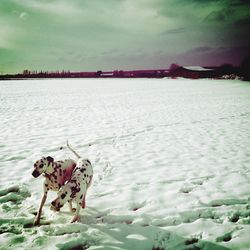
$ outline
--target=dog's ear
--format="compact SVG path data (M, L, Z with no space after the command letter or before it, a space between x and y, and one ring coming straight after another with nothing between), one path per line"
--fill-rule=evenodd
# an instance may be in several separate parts
M50 156L47 157L48 162L54 162L54 159Z

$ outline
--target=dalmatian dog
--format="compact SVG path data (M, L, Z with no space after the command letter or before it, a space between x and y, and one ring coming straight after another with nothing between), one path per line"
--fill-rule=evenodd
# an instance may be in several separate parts
M43 157L35 162L34 165L34 169L32 173L32 175L36 178L42 174L45 178L43 185L44 194L43 195L38 212L35 218L34 222L35 226L40 224L40 219L42 211L42 209L46 200L47 196L49 190L55 191L59 191L60 188L69 180L70 180L72 173L76 166L76 161L75 161L71 159L67 159L63 161L54 161L53 157L47 156L49 157ZM72 205L69 201L70 212L74 212L74 208L73 210Z
M86 197L86 193L88 189L91 184L93 175L93 171L91 163L88 159L83 159L71 148L67 142L68 148L75 154L78 159L77 164L75 168L69 181L63 186L60 189L55 200L52 201L50 209L54 211L59 211L64 205L67 202L71 203L73 201L77 205L75 214L71 222L72 223L80 220L79 212L81 207L85 209L86 203L85 201Z

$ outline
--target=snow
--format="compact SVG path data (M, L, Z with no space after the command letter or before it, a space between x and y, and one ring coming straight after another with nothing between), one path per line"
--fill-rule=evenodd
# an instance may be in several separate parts
M184 66L183 68L190 70L199 71L210 71L214 69L205 68L200 66L199 66Z
M150 249L250 249L249 237L250 233L250 142L250 85L239 80L129 79L73 79L61 80L0 81L0 129L1 133L0 150L0 249ZM43 177L36 179L32 177L33 163L42 157L50 155L57 160L75 157L64 147L67 139L78 153L92 162L94 170L93 184L88 191L86 209L80 211L81 219L79 223L70 224L72 217L67 205L59 212L54 212L49 209L50 203L57 195L51 191L44 207L40 227L33 226L34 215L37 211L42 197L42 187Z

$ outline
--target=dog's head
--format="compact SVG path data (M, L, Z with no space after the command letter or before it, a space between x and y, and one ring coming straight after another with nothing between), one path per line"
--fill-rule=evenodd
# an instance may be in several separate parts
M33 169L32 175L36 178L42 174L42 173L46 172L47 168L54 162L54 159L52 157L48 156L49 157L43 157L35 162L34 165L34 171Z

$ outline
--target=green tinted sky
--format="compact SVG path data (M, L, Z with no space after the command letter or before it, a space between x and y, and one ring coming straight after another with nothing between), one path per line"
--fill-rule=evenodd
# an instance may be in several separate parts
M5 73L19 72L24 69L39 70L58 70L67 69L79 71L121 69L166 68L172 63L178 63L182 65L218 65L226 62L235 64L239 64L245 55L250 52L249 40L250 20L250 1L236 0L87 0L0 0L0 72Z

